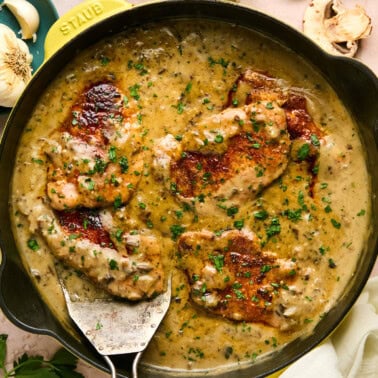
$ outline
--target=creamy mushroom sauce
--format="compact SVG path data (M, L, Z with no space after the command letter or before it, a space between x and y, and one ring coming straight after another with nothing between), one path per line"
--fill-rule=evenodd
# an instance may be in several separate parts
M26 127L19 146L12 185L11 211L14 233L26 266L41 294L57 317L69 328L68 316L64 309L64 300L55 272L55 260L38 233L31 234L27 214L37 202L46 200L46 157L40 149L46 137L64 121L77 97L89 83L105 80L113 82L129 96L138 101L144 148L147 157L138 189L126 207L118 210L125 217L128 227L155 235L163 247L165 270L173 272L172 301L169 311L143 357L144 363L166 368L200 370L217 366L250 363L263 355L277 350L290 341L309 332L336 302L353 273L366 238L369 215L369 181L363 153L356 126L329 84L299 57L266 37L233 25L195 20L152 25L108 38L82 52L64 68L42 95ZM306 95L308 111L326 133L320 148L319 169L313 190L313 198L309 194L310 176L306 163L290 163L283 175L253 200L241 204L238 213L228 216L224 210L197 215L174 199L152 175L152 152L155 142L169 133L178 139L196 119L220 112L230 89L238 76L246 67L261 71L281 80L284 85L297 88ZM275 252L280 257L295 260L298 267L296 273L297 306L306 314L294 329L283 331L258 323L234 322L210 315L190 302L186 274L177 268L176 247L170 226L179 225L188 231L209 230L217 233L240 226L241 220L245 230L252 230L262 240L263 250ZM281 230L270 238L265 237L273 216L279 219ZM73 274L78 284L77 291L91 287L85 280ZM258 219L253 215L263 208L270 216L266 219Z

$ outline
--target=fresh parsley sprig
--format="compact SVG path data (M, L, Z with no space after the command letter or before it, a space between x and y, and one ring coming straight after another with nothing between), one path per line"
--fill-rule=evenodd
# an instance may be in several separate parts
M5 366L7 350L7 341L8 335L4 334L0 334L0 370L3 374L4 378L16 377L19 378L85 378L81 373L75 371L78 359L64 348L59 349L54 355L51 360L45 360L41 355L31 356L25 353L15 361L13 363L13 368L8 371Z

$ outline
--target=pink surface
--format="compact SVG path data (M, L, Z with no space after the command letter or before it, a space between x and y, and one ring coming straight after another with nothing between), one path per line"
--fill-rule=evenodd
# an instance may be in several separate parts
M30 334L19 329L9 322L0 310L0 333L8 334L8 353L7 360L9 365L25 351L30 354L41 354L47 358L51 356L56 349L61 346L51 337ZM305 9L311 0L243 0L241 3L262 11L267 13L283 21L300 30L302 27L302 19ZM373 31L370 37L363 42L356 58L364 63L374 71L378 76L378 1L374 0L342 0L346 6L352 6L357 3L363 6L372 19L373 25ZM108 375L95 369L80 361L79 369L86 377L95 378L106 378ZM64 13L75 5L81 2L80 0L55 0L54 2L60 15ZM376 264L372 275L378 275L378 264ZM136 0L130 2L135 4L143 2Z

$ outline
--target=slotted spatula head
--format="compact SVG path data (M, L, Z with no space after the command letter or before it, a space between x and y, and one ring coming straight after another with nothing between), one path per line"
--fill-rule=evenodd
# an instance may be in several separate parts
M84 334L97 350L100 354L105 355L136 353L145 349L158 327L169 307L171 296L171 281L169 278L166 292L151 300L147 300L134 303L107 298L94 299L92 300L86 298L80 299L75 296L70 294L61 278L62 287L70 316Z

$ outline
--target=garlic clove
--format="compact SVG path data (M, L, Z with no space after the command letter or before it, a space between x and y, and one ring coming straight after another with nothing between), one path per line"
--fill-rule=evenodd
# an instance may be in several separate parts
M26 43L17 37L15 33L7 26L3 24L0 24L0 106L11 107L15 104L31 77L32 73L31 63L33 58Z
M20 24L22 37L24 39L33 39L34 43L36 40L36 33L38 29L40 21L39 14L37 10L32 4L25 0L4 0L3 5L7 6L18 22Z

